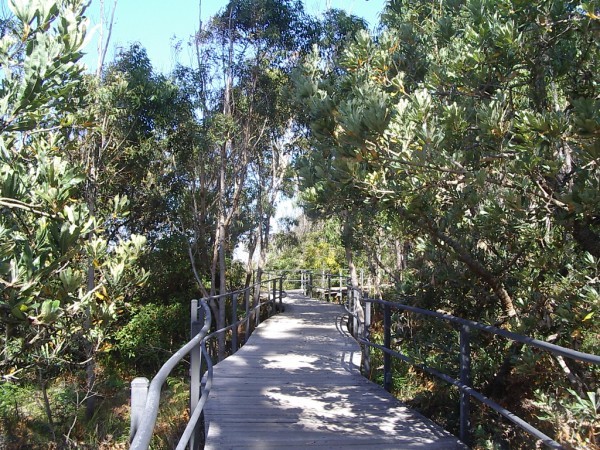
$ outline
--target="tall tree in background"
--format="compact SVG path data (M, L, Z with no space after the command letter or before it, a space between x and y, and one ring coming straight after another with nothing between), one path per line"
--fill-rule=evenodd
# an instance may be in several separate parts
M72 164L83 164L86 176L84 192L89 213L101 226L100 236L90 232L90 243L99 237L111 244L132 235L142 235L150 237L150 242L153 246L165 227L166 199L160 189L164 183L164 157L162 153L164 137L176 126L175 114L179 112L177 98L177 89L162 76L155 75L145 51L136 45L119 53L116 61L108 65L101 78L89 76L85 79L86 99L86 109L81 111L79 122L88 124L80 137L79 145L70 154ZM89 291L93 291L102 275L100 269L91 258L88 267L87 283ZM95 378L95 347L91 344L88 353L88 385L93 386ZM88 402L88 418L94 413L94 396ZM127 300L131 300L131 293L114 293Z
M110 11L110 18L108 18L105 9L105 0L100 0L100 21L98 35L98 44L97 49L98 57L96 71L96 77L100 78L103 71L107 52L112 34L116 9L118 0L114 0L112 8ZM106 31L106 37L104 36Z
M290 115L282 99L283 89L287 82L286 68L291 65L291 59L304 39L303 10L300 2L266 0L262 2L232 1L197 34L196 41L200 73L201 109L200 122L207 138L202 144L196 159L196 180L191 186L197 194L190 197L195 232L190 253L194 267L199 242L207 242L198 231L211 234L210 293L227 291L226 268L237 240L231 235L234 221L247 220L242 215L242 200L249 205L254 204L256 233L252 240L265 249L268 245L269 222L285 166L285 137ZM217 328L225 322L225 310L214 302L212 306L217 318ZM207 203L209 179L213 185L214 204ZM215 218L213 230L199 224L211 216ZM204 292L208 292L203 280L198 280ZM212 205L214 212L207 212ZM206 164L210 159L212 168ZM241 231L245 227L234 227Z

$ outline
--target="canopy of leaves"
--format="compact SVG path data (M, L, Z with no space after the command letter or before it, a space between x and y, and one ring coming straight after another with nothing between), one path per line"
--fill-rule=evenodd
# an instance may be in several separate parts
M295 74L296 100L306 117L310 145L297 163L305 202L318 216L351 217L355 236L363 232L366 217L377 218L382 229L411 244L407 283L417 303L492 323L509 323L524 333L553 339L562 345L598 353L598 341L593 331L600 306L598 293L599 197L600 116L599 89L600 25L597 2L548 1L532 2L471 0L440 2L390 1L382 17L383 29L376 37L362 31L331 65L316 51ZM591 372L579 372L583 384L591 383Z

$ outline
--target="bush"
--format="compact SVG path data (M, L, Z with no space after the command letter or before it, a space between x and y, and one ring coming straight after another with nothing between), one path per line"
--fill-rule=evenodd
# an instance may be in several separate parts
M123 359L135 365L136 371L152 373L156 372L172 353L187 341L189 334L189 315L188 308L180 304L163 305L153 304L148 304L140 307L129 322L116 333L116 347Z

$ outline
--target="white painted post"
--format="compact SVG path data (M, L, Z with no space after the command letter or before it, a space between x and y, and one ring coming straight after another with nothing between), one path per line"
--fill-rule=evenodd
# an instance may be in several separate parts
M131 402L130 425L130 442L132 442L138 430L138 428L143 416L148 392L149 380L144 377L137 377L132 380L131 385Z

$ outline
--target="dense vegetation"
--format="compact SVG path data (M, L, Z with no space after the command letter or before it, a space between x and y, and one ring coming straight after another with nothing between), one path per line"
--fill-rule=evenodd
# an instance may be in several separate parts
M314 51L295 74L296 97L303 114L309 146L297 162L302 195L308 209L318 217L337 217L342 223L347 248L365 254L385 271L395 271L399 291L416 304L468 318L499 325L564 346L598 353L598 272L600 227L598 159L600 155L599 45L600 27L598 2L541 1L535 2L473 0L436 2L390 1L382 15L381 31L375 37L362 31L338 58ZM484 342L476 358L487 363L480 368L478 387L531 420L542 417L555 425L544 424L572 446L595 446L598 431L597 368L583 367L568 361L525 352L520 346ZM477 426L499 443L513 438L527 446L526 439L482 418ZM441 350L423 358L433 365L447 353ZM420 333L437 334L429 325L423 324ZM543 408L532 414L532 402ZM435 401L435 391L424 402Z
M299 0L232 0L189 40L198 61L195 67L178 66L170 75L155 73L143 47L132 45L92 76L80 64L87 26L85 0L8 1L10 13L0 19L0 341L0 446L112 447L127 442L127 382L135 375L151 375L184 339L188 299L243 286L267 269L364 267L376 282L384 276L393 282L377 288L377 294L500 326L585 352L598 353L600 226L600 113L599 84L600 8L597 2L478 0L435 2L389 1L377 32L369 35L363 20L332 9L319 20L306 15ZM509 344L482 341L476 355L476 386L575 448L592 448L598 440L598 369L528 352ZM454 412L441 385L401 366L394 381L397 393L452 428ZM532 447L527 439L481 410L475 419L478 446ZM435 367L447 362L433 343L448 332L411 318L395 317L399 346L408 321L431 349L423 361ZM271 221L280 195L293 193L297 186L306 217L273 234ZM180 411L186 385L173 377L168 400ZM170 447L177 419L159 425L160 445ZM233 262L233 250L242 243L249 251L247 262ZM217 327L226 311L212 304Z

